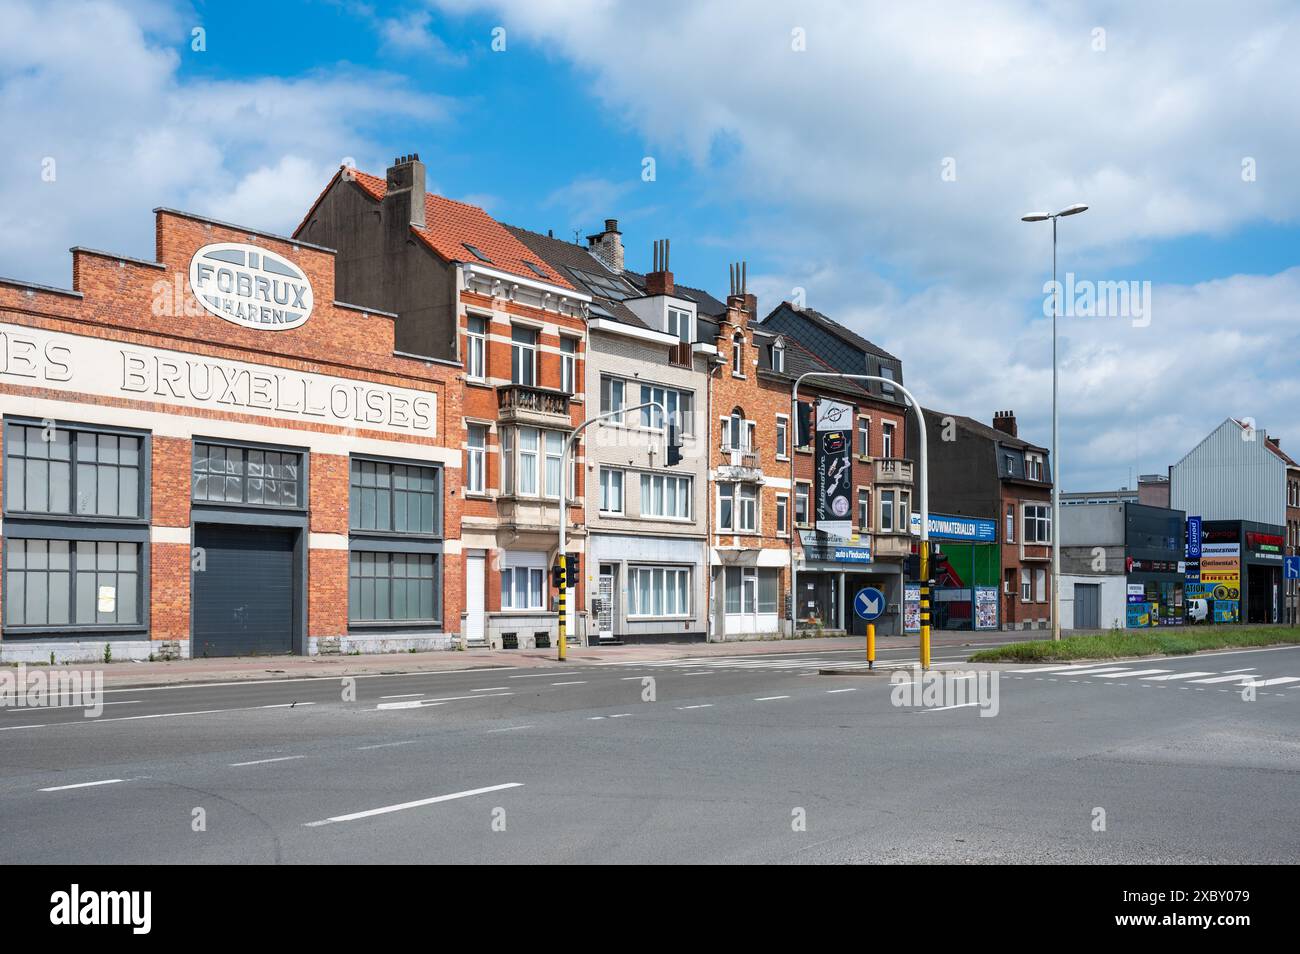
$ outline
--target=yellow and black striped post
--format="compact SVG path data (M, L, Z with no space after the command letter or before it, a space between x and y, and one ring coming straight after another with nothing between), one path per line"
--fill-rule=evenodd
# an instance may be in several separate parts
M875 631L875 627L874 623L867 623L867 641L866 645L867 659L869 665L869 669L874 669L874 665L876 656Z
M558 622L558 660L562 662L566 660L567 642L567 564L566 555L562 552L558 555L559 575L558 602L559 617Z
M930 666L930 639L931 635L930 616L930 557L928 540L921 540L920 545L920 618L921 625L920 646L920 665L923 670L928 670Z

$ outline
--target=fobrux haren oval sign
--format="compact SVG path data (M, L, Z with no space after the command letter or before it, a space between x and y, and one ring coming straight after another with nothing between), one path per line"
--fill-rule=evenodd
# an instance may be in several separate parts
M201 306L218 317L249 328L274 331L291 329L302 325L310 317L314 304L312 287L306 275L296 264L273 252L256 246L239 243L217 243L204 246L193 255L189 271L190 287Z

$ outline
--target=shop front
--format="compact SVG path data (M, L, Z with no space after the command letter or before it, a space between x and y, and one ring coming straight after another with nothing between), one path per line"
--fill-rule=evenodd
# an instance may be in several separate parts
M904 631L902 613L904 601L901 561L874 561L870 539L866 535L844 538L835 537L813 530L802 530L800 534L804 562L798 574L800 625L845 632L855 635L865 635L867 623L854 612L853 603L857 593L868 586L878 590L886 596L884 613L876 622L877 635L899 635Z
M963 630L994 630L1000 627L998 589L1001 572L995 520L989 519L932 513L928 516L932 558L931 577L934 581L932 625L934 629ZM912 514L912 533L920 538L920 514Z
M1276 623L1281 618L1284 535L1285 527L1246 521L1205 521L1202 527L1199 561L1188 561L1187 582L1188 618L1193 621L1268 623Z

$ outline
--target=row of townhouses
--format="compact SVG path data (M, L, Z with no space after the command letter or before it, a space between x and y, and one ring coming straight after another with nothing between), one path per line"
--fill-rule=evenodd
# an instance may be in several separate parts
M153 259L73 247L70 289L0 278L0 408L3 412L3 562L0 651L5 659L129 658L554 646L558 628L555 580L561 520L578 574L567 630L579 642L737 639L808 630L863 632L853 595L872 586L886 597L878 625L885 634L918 630L916 411L904 396L902 361L819 312L784 301L763 315L738 263L724 300L673 276L668 241L646 242L653 268L629 269L616 219L581 244L503 224L479 208L429 193L419 157L403 156L381 177L342 167L288 237L159 207ZM927 408L938 626L1041 628L1049 625L1051 515L1048 451L1019 437L1013 412L999 412L990 425ZM835 407L850 441L835 535L819 529L814 414ZM659 407L680 436L682 461L670 466Z

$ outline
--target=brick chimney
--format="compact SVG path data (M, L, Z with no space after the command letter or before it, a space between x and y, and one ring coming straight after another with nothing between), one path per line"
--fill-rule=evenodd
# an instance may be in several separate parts
M652 296L661 295L674 295L673 275L669 269L669 242L666 238L653 243L653 270L646 274L645 281L647 294Z
M616 274L621 274L624 269L624 250L617 219L605 219L605 228L603 232L587 236L590 251L604 263L606 267Z
M384 200L387 221L394 227L402 229L401 238L404 244L409 227L425 228L426 224L425 198L426 194L426 174L425 167L416 154L396 158L386 174L387 185Z
M993 419L993 427L998 430L1014 437L1018 437L1016 417L1014 411L1009 410L995 412Z

